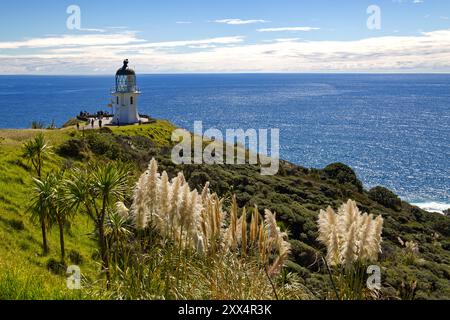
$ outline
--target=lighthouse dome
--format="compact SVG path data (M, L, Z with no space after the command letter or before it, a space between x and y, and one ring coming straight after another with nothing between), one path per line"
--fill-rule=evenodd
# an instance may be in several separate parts
M127 67L125 68L123 67L118 70L117 69L116 76L125 75L136 75L135 71L132 69Z
M133 92L137 91L136 84L136 74L134 70L128 67L129 61L127 58L126 60L124 60L122 68L119 69L116 73L116 92L126 93L127 92Z

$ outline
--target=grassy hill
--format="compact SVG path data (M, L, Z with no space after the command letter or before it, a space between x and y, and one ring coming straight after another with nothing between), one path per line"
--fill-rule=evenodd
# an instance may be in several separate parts
M6 299L44 299L79 298L79 293L68 291L62 277L48 270L53 260L57 260L59 256L57 234L56 230L49 233L51 248L50 256L41 256L41 240L40 229L30 221L30 215L27 211L29 205L32 181L29 165L21 156L21 147L24 142L37 134L37 130L1 130L0 135L3 139L0 144L0 240L2 244L0 248L0 297ZM67 248L73 257L80 255L85 262L86 268L86 276L94 276L95 264L91 258L94 248L93 241L89 239L88 234L92 232L92 227L83 217L78 217L68 234L67 241ZM71 130L45 131L46 136L52 145L58 145L69 139ZM66 160L56 155L51 156L47 166L45 172L58 169Z
M275 176L261 176L258 166L209 166L203 165L175 166L170 160L171 143L170 139L174 126L162 120L151 124L142 126L114 127L96 131L77 132L74 128L42 131L53 147L53 153L45 166L45 172L55 171L61 168L70 168L78 163L101 159L124 162L131 166L135 180L146 168L151 158L155 157L172 178L179 171L183 171L192 188L201 188L208 180L211 184L211 189L226 199L225 206L230 204L232 195L236 193L239 207L256 205L276 212L283 228L288 230L293 249L288 266L290 270L298 273L303 284L318 298L325 298L330 290L330 283L320 258L325 249L318 243L316 221L319 210L330 206L336 208L350 198L355 200L363 211L385 217L383 252L381 259L384 298L450 299L450 218L424 211L399 200L394 194L382 188L367 191L350 168L342 164L333 164L321 170L304 168L283 161L279 174ZM65 274L55 266L59 256L57 229L53 230L49 236L51 252L48 256L41 256L41 239L39 227L30 222L28 209L32 183L30 165L21 157L21 147L24 142L37 134L38 130L0 130L0 249L0 299L74 299L93 298L85 291L71 291L66 289ZM99 267L97 248L93 236L93 225L86 217L78 215L67 232L66 243L69 261L80 266L87 282L92 283L98 277ZM404 242L410 241L419 244L419 253L412 254L400 242L399 238Z

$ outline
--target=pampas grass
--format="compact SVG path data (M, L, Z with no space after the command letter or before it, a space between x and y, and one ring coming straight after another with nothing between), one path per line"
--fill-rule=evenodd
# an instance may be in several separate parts
M116 210L117 214L124 218L128 218L130 214L129 210L125 205L123 202L117 202L116 205Z
M157 162L153 159L149 165L147 170L139 179L134 189L132 206L128 209L122 202L117 203L115 210L110 216L115 218L108 220L108 233L109 245L113 250L111 265L111 291L92 289L95 296L119 299L228 299L307 299L312 296L294 275L287 273L280 277L281 271L287 260L291 249L286 236L277 225L276 214L266 210L263 218L256 206L250 212L245 208L240 209L234 195L229 210L224 210L224 200L210 191L208 182L200 193L191 189L181 172L171 180L166 172L159 174ZM123 228L130 220L132 226L128 229L136 232L131 234L125 233Z
M413 241L408 241L404 242L399 236L398 240L400 244L404 247L403 250L402 255L405 263L411 265L421 261L421 259L418 259L419 253L419 245L417 242Z
M376 218L366 213L361 213L354 201L350 200L341 206L336 214L333 209L329 207L326 211L322 210L320 212L318 221L319 231L319 241L327 247L327 261L329 265L334 266L338 265L351 266L355 261L368 262L376 262L381 251L383 220L380 215Z
M372 298L377 295L365 288L365 279L367 266L372 263L376 262L381 251L383 220L381 216L375 218L371 215L361 212L358 208L355 201L349 199L348 202L342 205L339 209L337 213L330 207L325 211L321 210L317 221L319 232L318 240L327 248L327 254L325 259L330 277L335 293L337 299L357 299ZM331 266L331 271L327 266Z
M157 161L153 159L150 163L148 169L140 178L134 190L133 201L130 212L138 229L144 229L148 227L154 227L163 238L179 244L180 248L194 250L198 253L205 254L215 254L219 252L230 252L242 257L252 256L257 258L261 265L268 268L270 276L274 276L280 272L282 267L287 260L290 250L290 245L287 241L287 234L282 232L277 225L276 215L268 210L265 211L265 216L263 222L256 206L253 211L249 223L246 208L239 210L235 195L233 198L229 212L223 212L223 201L215 193L211 193L208 182L200 194L195 190L191 190L182 173L170 181L166 172L159 174ZM126 211L120 206L121 213Z

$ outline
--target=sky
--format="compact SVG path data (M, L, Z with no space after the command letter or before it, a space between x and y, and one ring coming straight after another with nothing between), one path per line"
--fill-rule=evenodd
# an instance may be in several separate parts
M0 74L109 75L120 66L126 57L138 73L204 73L301 72L371 72L378 73L401 72L450 72L450 0L260 0L167 0L163 1L135 0L122 1L110 0L43 0L39 1L19 0L10 1L4 0L0 13Z

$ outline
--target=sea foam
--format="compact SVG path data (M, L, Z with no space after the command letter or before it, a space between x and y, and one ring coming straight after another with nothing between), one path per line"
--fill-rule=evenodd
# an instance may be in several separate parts
M424 210L431 212L435 212L443 214L443 211L448 209L450 208L450 204L446 203L436 202L423 202L419 203L412 203L412 205L416 206Z

